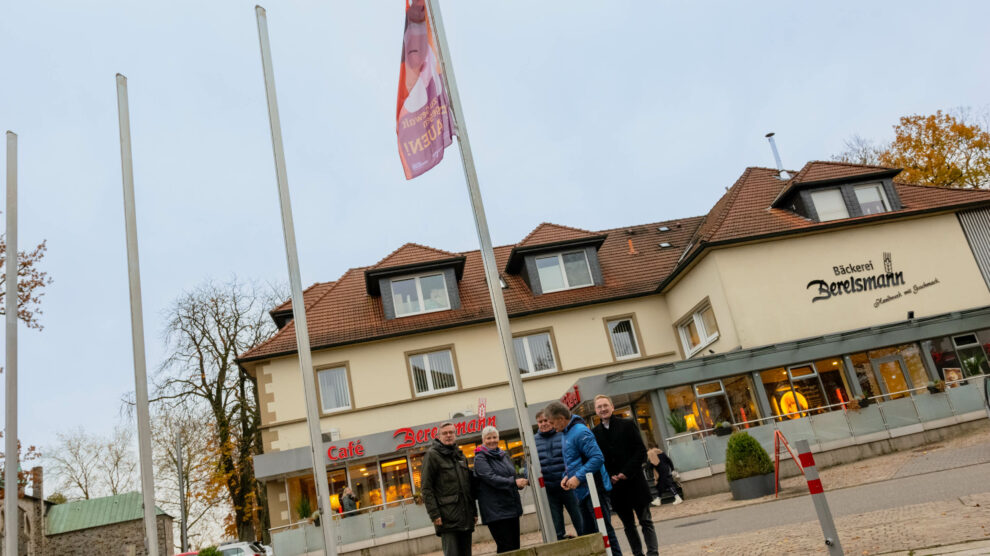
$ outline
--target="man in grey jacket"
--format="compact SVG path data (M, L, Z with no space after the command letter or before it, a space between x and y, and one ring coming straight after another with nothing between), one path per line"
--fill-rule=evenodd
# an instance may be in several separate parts
M430 518L434 523L436 535L441 537L444 556L470 556L472 548L471 538L477 518L476 506L471 487L471 473L464 455L456 445L456 427L448 421L438 426L438 434L423 458L421 489L422 497Z

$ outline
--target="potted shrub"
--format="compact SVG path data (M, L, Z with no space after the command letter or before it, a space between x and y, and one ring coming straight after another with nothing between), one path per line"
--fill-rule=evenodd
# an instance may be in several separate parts
M295 507L297 515L300 520L305 520L310 518L313 512L310 501L306 495L303 495L298 501Z
M725 421L721 421L715 425L714 429L714 433L718 436L726 436L732 434L733 430L732 426L729 422Z
M761 497L774 493L774 468L769 456L766 451L755 438L751 437L747 432L734 432L728 442L726 453L726 477L729 483L733 499L742 500Z

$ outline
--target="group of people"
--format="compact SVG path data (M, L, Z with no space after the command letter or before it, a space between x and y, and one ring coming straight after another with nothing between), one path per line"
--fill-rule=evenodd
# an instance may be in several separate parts
M612 510L620 518L633 553L638 556L645 554L658 555L658 542L650 510L651 505L659 505L661 498L652 496L643 468L646 463L654 472L659 493L672 492L675 504L681 501L671 474L673 466L669 458L653 445L648 451L635 421L613 415L614 406L609 396L599 395L593 401L600 423L591 429L580 416L574 414L561 402L552 402L537 414L537 448L552 519L558 541L567 537L562 513L566 510L578 535L598 534L598 527L587 476L591 473L613 555L620 556L621 552L611 522ZM456 442L456 429L452 423L443 423L423 460L421 490L425 506L441 539L444 556L471 555L472 534L479 517L488 528L500 553L516 550L520 547L519 519L523 512L519 492L530 483L527 477L519 476L508 453L500 448L498 431L490 426L482 429L482 444L476 448L473 473Z

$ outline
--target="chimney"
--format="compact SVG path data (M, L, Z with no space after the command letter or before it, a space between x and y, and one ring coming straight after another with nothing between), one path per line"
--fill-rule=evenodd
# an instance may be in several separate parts
M41 466L36 466L31 469L32 481L32 495L40 500L44 500L43 481L43 471Z
M775 132L768 132L765 136L769 141L779 174L779 179L784 180L788 180L792 177L783 168L783 167L774 138Z

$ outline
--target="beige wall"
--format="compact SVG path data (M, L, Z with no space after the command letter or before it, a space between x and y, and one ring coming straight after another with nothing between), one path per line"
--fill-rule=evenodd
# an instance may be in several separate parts
M707 257L715 259L742 349L904 320L909 310L921 317L990 304L990 292L983 280L955 214L949 214L842 230L715 251ZM818 287L806 288L811 280L835 281L884 273L883 252L890 252L894 272L903 272L905 286L850 293L812 303ZM832 266L867 263L873 261L874 270L837 276ZM908 294L904 291L938 278L938 284ZM899 293L902 297L875 306L877 299Z
M489 411L511 407L512 403L496 331L493 323L397 338L384 341L313 352L314 367L347 362L357 411L341 412L323 420L323 430L339 428L342 439L383 431L400 423L412 425L447 419L453 411L476 410L478 397L486 397ZM527 399L534 403L558 398L582 376L675 360L677 349L665 301L662 296L651 296L512 320L513 333L552 329L559 372L528 378L524 381ZM296 357L275 359L257 367L262 395L263 425L275 424L266 435L266 451L285 450L308 445L308 431L303 421L305 409L301 380ZM406 352L449 345L453 347L461 387L467 391L414 398L411 392ZM613 356L605 324L606 317L634 315L642 357L617 362ZM370 405L373 409L359 410Z
M719 337L694 356L708 355L708 348L717 353L731 350L739 346L739 340L731 307L726 295L717 259L708 254L683 276L679 280L666 294L670 318L667 325L671 330L671 334L675 334L676 324L693 313L703 301L707 298L713 310L719 330ZM687 355L680 351L681 356Z

